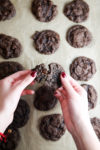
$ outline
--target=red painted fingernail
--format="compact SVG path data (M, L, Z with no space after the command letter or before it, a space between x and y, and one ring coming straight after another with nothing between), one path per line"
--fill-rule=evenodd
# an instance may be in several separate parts
M55 92L54 95L57 95L57 92Z
M65 78L66 76L65 72L62 72L62 77Z
M36 72L34 71L32 71L31 76L34 77L36 76Z

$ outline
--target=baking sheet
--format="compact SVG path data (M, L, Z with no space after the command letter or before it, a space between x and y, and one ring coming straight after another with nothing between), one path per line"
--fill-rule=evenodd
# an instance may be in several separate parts
M18 58L14 59L8 59L11 61L15 61L19 62L24 65L26 69L28 69L32 68L41 63L43 63L48 64L52 62L56 62L62 65L68 74L69 74L69 66L73 59L78 56L86 56L92 58L96 63L97 68L97 72L93 77L88 83L94 85L94 86L97 90L98 94L98 102L96 108L92 110L89 112L90 116L91 117L95 116L100 117L100 84L99 80L100 76L100 0L87 0L88 5L89 3L90 8L90 12L88 20L81 24L87 27L91 32L93 36L93 40L91 44L87 47L79 49L72 48L66 41L66 33L69 27L76 24L67 19L62 12L63 12L63 8L66 2L68 2L71 0L53 0L55 4L59 5L58 6L58 10L59 12L56 18L52 21L48 23L42 23L36 20L34 16L32 15L31 10L31 4L32 0L11 0L15 6L17 13L15 17L9 21L1 22L0 23L0 33L4 33L15 37L19 39L23 46L23 51L22 55ZM39 111L34 108L33 105L33 97L31 96L27 96L25 97L24 97L29 104L31 109L31 112L30 119L28 123L25 127L20 129L21 135L21 140L17 150L54 150L52 149L61 150L76 150L76 148L73 140L70 134L66 131L65 135L58 141L56 142L47 141L40 136L38 129L38 121L41 117L42 116L49 114L57 113L61 113L61 111L60 104L58 103L55 108L50 111L46 112ZM61 38L61 42L59 50L54 54L48 56L39 54L34 48L33 46L33 42L31 38L35 31L40 31L45 29L51 29L59 33ZM1 58L0 57L0 62L5 61L7 61ZM87 82L83 82L81 83L85 83ZM32 87L35 88L37 87Z

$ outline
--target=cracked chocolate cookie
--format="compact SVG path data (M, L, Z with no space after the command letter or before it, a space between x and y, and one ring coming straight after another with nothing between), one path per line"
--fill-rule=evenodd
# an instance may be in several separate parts
M37 32L35 33L33 37L34 42L35 46L36 49L39 53L48 55L53 54L56 50L57 52L58 47L59 49L60 42L60 38L59 34L51 30L43 30L45 31Z
M52 63L50 64L49 65L49 70L47 78L45 84L53 88L54 89L56 89L60 87L61 85L60 74L63 72L65 72L62 66L56 63Z
M41 82L46 80L48 72L48 71L45 66L44 64L39 64L41 65L38 65L33 69L32 70L37 72L37 75L35 79L38 83L42 83Z
M16 12L14 5L12 4L10 0L0 0L0 21L3 21L8 20L15 16Z
M92 59L82 56L84 57L78 57L74 60L70 66L70 73L72 77L76 80L84 81L88 81L91 77L92 79L92 77L96 72L96 67L95 63Z
M40 87L36 92L35 94L37 94L35 96L34 105L37 109L43 111L47 111L53 108L54 108L57 103L58 100L57 99L54 95L54 91L51 87L47 86L43 85L45 86Z
M100 119L95 117L93 118L91 118L91 123L98 138L100 141Z
M95 89L92 85L84 84L80 85L86 90L88 99L88 108L89 110L95 108L97 101L97 93Z
M20 134L18 130L17 129L8 127L6 131L5 132L5 133L7 137L6 142L2 141L0 141L0 150L15 150L18 145L18 144L20 140Z
M25 126L29 119L30 112L30 108L27 102L21 99L19 102L19 103L16 110L14 114L14 118L12 123L11 126L16 128L20 128L24 126Z
M54 3L50 0L34 0L32 4L32 12L39 21L44 22L48 22L54 19L58 12L57 10L57 6L53 4Z
M4 34L0 34L0 55L5 59L14 58L19 57L22 51L22 47L20 43L16 38L9 36L8 36Z
M72 22L80 23L86 20L87 20L87 19L89 15L89 7L87 3L82 0L75 0L65 5L64 12L65 16L69 18L69 20L74 21Z
M67 40L70 45L75 48L82 48L89 45L92 40L92 36L89 30L85 27L81 25L77 25L73 26L68 30L67 35Z
M9 61L5 61L7 62L1 62L0 65L0 80L10 75L19 71L25 70L24 69L24 67L20 64L17 62Z
M63 116L60 114L53 114L51 115L45 116L42 118L39 126L41 135L46 139L48 140L55 141L59 140L64 134L66 129Z

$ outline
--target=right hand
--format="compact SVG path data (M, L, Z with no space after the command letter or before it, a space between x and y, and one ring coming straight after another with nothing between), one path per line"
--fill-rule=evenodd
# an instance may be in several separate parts
M90 121L88 111L88 105L87 94L85 90L71 77L67 75L63 72L61 76L62 87L56 90L55 95L59 100L61 105L64 117L65 123L70 133L76 132L74 131L78 132L78 128L83 128L85 125L88 126L90 125Z

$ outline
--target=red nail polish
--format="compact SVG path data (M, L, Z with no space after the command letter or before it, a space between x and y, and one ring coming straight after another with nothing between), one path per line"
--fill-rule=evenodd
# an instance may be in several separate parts
M57 95L57 92L55 92L54 95Z
M36 73L34 70L31 74L32 77L35 77Z
M65 78L66 76L65 72L62 72L62 77Z

